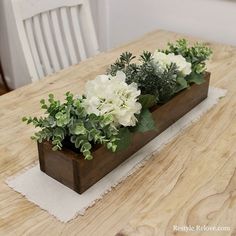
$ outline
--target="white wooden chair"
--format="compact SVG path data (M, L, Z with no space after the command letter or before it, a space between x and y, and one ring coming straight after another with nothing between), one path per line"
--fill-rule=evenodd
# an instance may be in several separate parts
M62 69L78 63L80 61L98 53L98 44L89 4L88 0L12 0L12 5L18 32L26 62L32 81L40 79Z

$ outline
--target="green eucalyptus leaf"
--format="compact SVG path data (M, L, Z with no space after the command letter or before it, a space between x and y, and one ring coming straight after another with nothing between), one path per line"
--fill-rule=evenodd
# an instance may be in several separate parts
M45 104L45 99L41 99L40 102L40 104Z
M87 155L84 155L86 160L92 160L93 158L94 157L90 154L85 154ZM84 153L83 152L83 154L84 154Z
M64 126L64 124L63 120L57 120L56 122L57 126L62 127Z
M54 136L59 137L62 139L64 139L64 130L61 128L56 127L54 131Z
M74 134L78 135L83 134L81 135L86 134L86 130L84 126L82 125L75 125Z
M108 142L107 144L107 148L113 152L116 152L117 148L117 145L116 144L112 142Z
M115 144L113 144L111 148L112 152L116 152L117 150L117 145Z
M46 104L44 104L40 107L43 109L47 109L48 108Z
M58 119L62 119L60 118L64 115L63 114L62 112L58 112L57 114L56 112L55 118Z
M22 121L25 122L28 120L27 117L22 117Z
M104 124L104 125L108 125L112 123L113 121L113 117L110 113L110 115L105 115L103 120Z
M79 137L76 137L75 143L75 147L78 148L82 147L80 146L83 145L84 141L84 140Z
M74 135L70 137L70 141L73 143L77 142L76 141L76 135L75 137Z
M195 70L197 74L203 73L205 70L205 64L198 64L195 66Z
M81 147L83 152L87 150L90 150L92 147L90 143L88 142L85 143L81 146L83 147Z
M54 99L54 95L52 94L47 95L49 96L49 99Z
M57 146L53 146L52 149L53 151L57 151L58 149L58 147Z

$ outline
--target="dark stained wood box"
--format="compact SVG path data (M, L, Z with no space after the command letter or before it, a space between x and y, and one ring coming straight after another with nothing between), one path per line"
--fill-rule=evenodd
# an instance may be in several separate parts
M48 175L75 191L81 194L128 158L146 144L157 136L207 97L209 85L210 73L206 73L205 78L206 82L200 85L193 84L190 89L186 89L180 92L168 102L162 105L158 105L150 108L157 126L157 131L152 131L144 133L136 133L133 137L132 143L127 149L114 153L110 152L106 148L102 146L95 149L92 154L94 158L89 161L84 159L82 155L64 147L61 151L52 151L52 146L50 142L38 143L40 169Z

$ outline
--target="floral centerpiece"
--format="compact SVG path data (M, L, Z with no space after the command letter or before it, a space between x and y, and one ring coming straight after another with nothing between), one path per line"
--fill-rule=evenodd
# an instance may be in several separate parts
M131 53L127 52L123 53L117 61L109 67L107 74L98 76L95 80L87 82L84 95L75 97L70 92L66 93L66 98L64 103L54 99L53 94L49 94L48 105L45 100L41 100L41 108L46 110L47 116L38 118L24 117L23 121L30 123L41 129L32 138L40 142L47 140L52 142L54 150L61 149L66 140L74 144L77 149L84 154L85 159L92 159L91 150L93 145L98 144L106 145L112 152L128 146L131 133L136 132L144 132L156 128L148 108L158 103L165 103L178 92L188 87L193 83L200 84L204 82L205 62L211 54L211 50L207 47L199 43L196 44L192 47L188 47L186 39L177 40L176 44L168 44L168 49L164 50L157 50L153 53L145 51L140 57L138 63L131 63L136 58Z
M105 74L97 76L94 80L88 81L85 86L83 95L74 95L70 92L65 93L65 101L59 101L50 93L48 99L40 100L41 107L46 113L40 117L24 117L23 120L28 124L32 123L38 130L32 138L37 141L38 145L40 169L47 174L77 192L82 193L138 150L180 118L207 97L210 75L206 70L206 61L212 53L210 49L204 45L199 43L189 46L184 38L173 44L169 43L166 50L157 50L152 53L145 51L137 58L129 52L123 53L113 64L109 66Z

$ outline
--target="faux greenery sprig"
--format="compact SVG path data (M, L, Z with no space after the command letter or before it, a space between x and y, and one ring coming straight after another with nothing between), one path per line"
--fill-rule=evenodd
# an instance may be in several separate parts
M85 159L92 159L91 150L95 143L107 145L107 148L114 152L117 147L116 143L117 141L118 129L113 125L111 116L97 116L94 114L87 114L84 107L82 105L82 99L76 98L69 91L63 104L59 100L55 100L53 94L49 94L48 102L41 100L41 108L45 110L46 117L35 118L29 117L24 117L23 120L28 124L32 123L36 127L42 129L34 134L32 138L40 142L47 140L52 142L53 146L53 150L60 150L62 147L66 138L78 148L85 157Z
M165 50L161 50L165 53L173 53L176 55L182 55L186 60L192 64L192 72L199 74L205 71L206 69L206 62L210 57L212 53L212 50L204 44L199 42L195 43L192 47L189 46L187 40L185 39L181 39L176 41L176 43L168 43L168 48Z
M204 80L203 76L206 69L206 62L210 57L212 54L212 50L203 43L199 43L199 42L195 43L193 46L189 46L187 40L185 39L181 39L176 41L176 43L168 43L168 47L166 50L162 50L162 52L167 53L173 53L176 55L182 55L186 60L186 61L190 62L192 66L191 65L192 70L191 74L186 77L186 81L189 83L193 83L200 84L205 81Z

